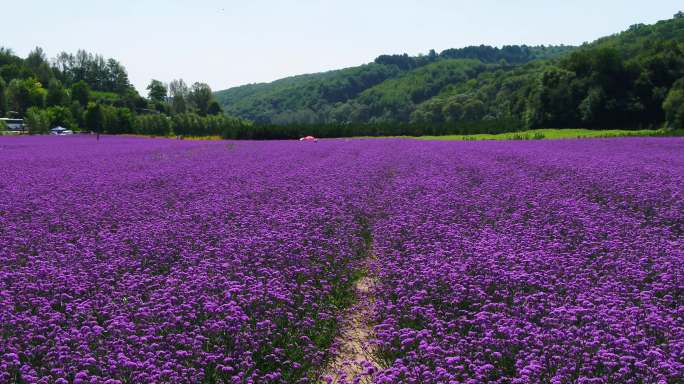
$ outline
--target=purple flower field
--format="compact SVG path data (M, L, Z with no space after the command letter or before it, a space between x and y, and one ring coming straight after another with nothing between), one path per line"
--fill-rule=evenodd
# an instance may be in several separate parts
M336 350L334 341L339 321L354 301L353 281L365 272L375 276L374 341L381 369L368 377L377 383L684 383L684 140L672 138L486 142L437 142L406 140L324 140L317 143L279 142L185 141L104 136L98 143L91 137L0 137L0 336L0 383L316 383Z

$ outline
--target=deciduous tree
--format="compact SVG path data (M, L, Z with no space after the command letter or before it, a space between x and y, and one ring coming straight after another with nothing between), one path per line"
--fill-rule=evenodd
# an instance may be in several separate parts
M165 84L158 80L153 79L147 87L149 99L156 103L161 103L165 101L167 96L167 87Z
M190 104L199 114L203 116L207 114L209 106L213 97L212 91L209 85L205 83L196 82L192 86L189 93L188 97Z
M104 113L101 105L96 103L89 103L87 109L85 113L85 123L87 128L95 132L99 133L103 131L104 121Z
M51 120L50 115L47 111L36 107L30 107L26 112L25 118L25 122L27 127L30 134L38 134L45 133L49 132Z
M90 88L85 81L81 80L72 85L71 90L71 96L72 100L76 101L83 107L87 106L90 98Z
M28 78L26 79L15 79L10 82L7 92L10 106L13 110L23 114L31 107L44 107L47 92L35 78Z

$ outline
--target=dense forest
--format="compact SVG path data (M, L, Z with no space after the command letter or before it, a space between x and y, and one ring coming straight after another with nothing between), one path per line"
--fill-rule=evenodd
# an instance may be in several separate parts
M228 113L267 125L320 125L319 131L351 130L369 124L375 127L362 129L375 132L393 124L403 126L392 131L428 130L439 134L470 129L480 131L503 125L508 129L584 127L600 129L615 128L629 129L670 127L682 128L684 123L684 13L680 12L671 19L651 25L637 24L625 31L579 47L561 46L544 47L512 46L501 47L473 46L414 57L406 55L382 55L370 64L330 72L292 77L265 84L252 84L217 92L216 98ZM283 132L296 129L288 126Z
M46 133L51 127L60 126L72 129L115 134L132 133L159 135L219 135L230 136L250 127L250 122L225 115L207 84L195 83L189 86L181 79L172 81L168 85L153 79L147 88L148 96L143 98L130 83L126 69L118 61L80 50L76 54L62 53L49 60L41 48L36 48L24 59L17 56L9 49L0 47L0 117L24 118L30 133Z
M414 57L407 55L381 55L371 63L356 67L322 73L290 77L270 83L252 84L217 92L216 97L227 112L263 124L374 123L378 124L407 122L416 105L438 94L445 86L463 81L498 65L518 64L558 56L573 49L569 46L547 47L509 46L499 47L481 46L446 50L439 54L432 50L426 55Z

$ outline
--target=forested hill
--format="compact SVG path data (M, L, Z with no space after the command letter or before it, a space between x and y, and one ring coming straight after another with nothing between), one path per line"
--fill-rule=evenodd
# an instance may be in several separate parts
M515 121L523 128L558 127L627 128L662 126L666 119L673 125L680 124L684 118L684 109L679 107L684 99L684 76L684 15L680 12L671 19L651 25L638 24L621 33L599 39L580 47L558 46L545 47L507 46L502 48L478 46L446 50L438 54L433 51L424 56L392 55L379 56L373 63L330 72L292 77L265 84L252 84L217 92L215 96L227 112L262 124L379 123L455 124L488 120Z
M369 122L374 116L367 116L369 112L362 108L354 112L356 116L351 120L347 119L350 109L349 102L357 98L367 91L389 80L399 79L395 84L400 87L414 87L417 80L425 90L413 89L421 94L420 99L432 96L437 90L434 82L444 85L463 78L453 79L453 73L472 66L472 59L484 64L522 63L559 56L573 49L569 46L532 47L524 46L507 46L500 48L481 45L447 50L437 54L433 49L428 55L413 57L406 54L398 55L382 55L376 58L373 63L339 70L289 77L269 83L250 84L216 92L216 99L226 108L226 112L252 120L259 123L272 124L338 122L352 121L357 122ZM378 114L394 112L393 107ZM400 115L406 115L407 111L401 108ZM460 64L455 59L468 59ZM390 94L388 98L395 97Z

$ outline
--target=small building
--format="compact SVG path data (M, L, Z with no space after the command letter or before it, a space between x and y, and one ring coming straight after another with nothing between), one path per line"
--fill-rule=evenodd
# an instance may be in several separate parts
M9 131L16 132L24 132L25 128L24 122L23 119L7 118L0 118L0 121L4 121L7 126Z

